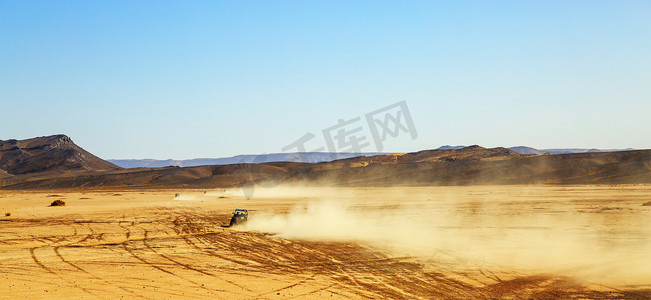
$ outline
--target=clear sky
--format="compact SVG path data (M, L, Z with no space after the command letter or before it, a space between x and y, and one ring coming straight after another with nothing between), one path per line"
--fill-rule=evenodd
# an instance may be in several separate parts
M325 145L321 130L360 116L362 126L365 114L402 100L406 101L418 135L414 140L406 132L386 139L383 151L404 152L435 148L445 144L480 145L487 147L526 145L539 148L579 147L596 148L651 148L651 1L152 1L0 1L0 139L18 139L62 133L70 136L76 143L103 158L194 158L277 152L311 131L315 136L307 150ZM361 151L377 151L372 144Z

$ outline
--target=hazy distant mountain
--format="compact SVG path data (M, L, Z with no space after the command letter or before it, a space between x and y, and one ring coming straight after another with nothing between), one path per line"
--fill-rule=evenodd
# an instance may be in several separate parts
M601 149L567 148L543 149L538 149L526 146L516 146L507 148L507 149L511 150L520 154L530 155L535 154L537 155L542 154L561 154L584 153L610 152L636 150L632 148L620 149ZM460 149L466 146L451 146L448 145L437 148L437 150L443 150Z
M507 148L513 151L522 154L543 154L547 153L552 154L562 154L585 153L612 152L623 151L629 151L636 150L632 148L620 149L595 149L569 148L547 149L537 149L525 146L516 146L518 147L513 147Z
M632 148L620 149L587 149L573 148L569 148L567 149L544 149L540 150L545 153L556 154L562 154L583 153L589 153L608 152L629 151L636 150Z
M172 166L189 167L208 165L224 165L242 163L288 162L298 162L317 163L363 156L385 155L391 153L339 153L317 152L306 152L304 153L275 153L263 155L239 155L231 157L219 158L202 158L182 160L177 160L169 159L165 160L145 159L109 159L108 161L123 168L156 168ZM606 152L635 150L630 148L626 149L608 149L604 150L596 149L537 149L524 146L506 148L520 154L543 154L547 153L554 154L586 153L591 152ZM453 146L449 145L444 145L434 150L457 150L467 147L462 145Z
M526 146L515 146L515 147L506 148L520 154L524 154L528 155L535 154L543 154L547 153L552 154L560 154L583 153L607 152L626 151L635 150L631 148L623 149L597 149L567 148L545 149L538 149ZM456 146L445 145L438 148L435 150L457 150L466 147L462 145Z
M187 167L210 165L224 165L242 163L254 163L277 162L285 161L290 162L299 162L316 163L362 156L384 155L388 153L338 153L316 152L307 152L303 153L277 153L258 155L241 155L223 158L202 158L183 160L174 160L170 159L166 160L142 159L126 159L122 160L116 159L110 159L108 161L123 168L134 168L145 167L152 168L172 166Z
M537 149L525 146L516 146L518 147L513 147L507 148L515 152L522 154L527 154L525 155L534 154L543 154L546 152Z
M435 149L436 150L456 150L461 149L465 147L467 147L462 145L454 146L449 145L445 145Z

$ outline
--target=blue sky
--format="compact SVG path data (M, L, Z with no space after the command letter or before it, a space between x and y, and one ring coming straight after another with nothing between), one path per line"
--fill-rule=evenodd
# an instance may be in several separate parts
M413 140L406 132L386 139L383 151L403 152L434 148L446 144L481 145L487 147L525 145L541 148L577 147L600 148L651 148L651 1L210 1L0 1L0 139L23 138L61 133L71 136L76 143L103 158L189 158L277 152L310 131L315 135L310 147L325 146L321 130L397 102L405 99L419 135ZM371 139L366 128L360 133ZM374 145L361 150L376 151Z

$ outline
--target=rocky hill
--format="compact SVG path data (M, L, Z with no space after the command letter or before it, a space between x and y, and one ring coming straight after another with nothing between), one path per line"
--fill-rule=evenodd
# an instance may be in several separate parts
M265 186L288 183L349 186L432 185L541 184L596 184L651 183L651 150L558 154L521 154L506 148L485 148L478 146L454 147L416 152L357 157L318 163L284 162L246 163L207 166L122 169L98 158L78 147L67 136L54 136L18 141L1 141L0 146L0 169L8 172L0 172L0 189L119 188L207 188L249 186L256 183Z
M78 146L67 136L63 135L54 135L21 140L0 140L0 169L5 172L0 171L0 178L4 172L14 175L26 174L49 171L84 171L97 172L120 169L119 167L111 163L101 159Z
M618 184L651 183L651 150L565 154L521 155L504 148L487 149L476 146L453 150L436 150L406 154L395 157L393 163L388 162L391 158L387 156L372 157L367 161L360 161L356 164L343 165L341 160L326 164L308 165L280 177L268 179L278 182L306 182L339 185L364 186L413 185L476 185L499 184Z

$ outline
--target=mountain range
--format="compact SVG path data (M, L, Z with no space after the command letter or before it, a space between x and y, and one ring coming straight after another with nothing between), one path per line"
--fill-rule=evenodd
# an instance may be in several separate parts
M155 168L172 166L185 167L189 167L207 165L224 165L242 163L255 163L278 162L286 161L291 162L317 163L362 156L371 156L391 154L394 153L382 153L376 152L354 153L305 152L303 153L277 153L254 155L239 155L230 157L218 158L200 158L183 160L165 159L167 160L145 159L108 159L108 161L122 168ZM599 149L564 148L556 149L537 149L525 146L508 147L508 149L521 154L564 154L577 153L600 152L628 151L635 150L631 148L625 149L609 149L605 150ZM434 150L457 150L468 146L456 146L444 145Z
M295 162L316 163L360 156L367 156L387 154L388 153L344 153L314 152L305 152L301 153L277 153L253 155L240 155L222 158L201 158L182 160L177 160L169 159L165 160L145 159L109 159L108 161L123 168L139 168L146 167L150 168L174 166L183 167L187 167L207 165L224 165L242 163L255 163L278 162L284 161Z
M414 152L358 156L319 162L263 162L256 156L251 163L220 164L186 167L134 168L126 169L98 158L75 144L65 134L24 140L0 141L0 189L52 189L75 188L89 189L106 188L202 188L244 187L258 184L265 186L288 183L321 184L345 186L436 185L536 184L596 184L651 183L651 150L642 150L553 154L523 154L504 147L486 148L477 145L464 147L447 146L437 149Z

